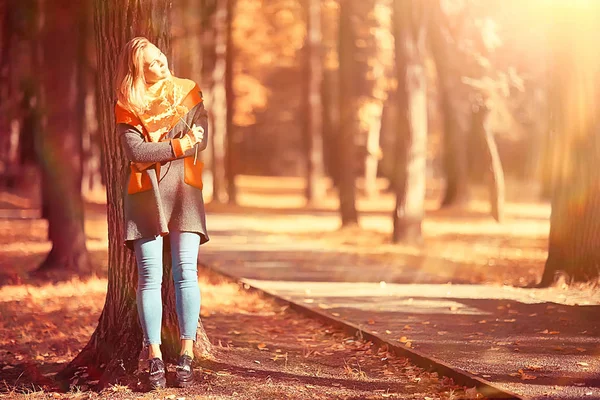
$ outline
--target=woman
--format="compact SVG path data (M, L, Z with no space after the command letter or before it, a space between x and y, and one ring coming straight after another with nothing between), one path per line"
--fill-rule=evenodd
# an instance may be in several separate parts
M200 294L197 278L197 258L199 246L209 240L206 228L201 176L203 164L198 160L198 152L204 150L207 144L207 113L204 107L200 88L192 81L174 77L169 70L165 55L144 37L137 37L127 43L120 56L116 86L118 101L115 108L117 132L130 163L130 169L124 197L125 246L135 251L138 273L137 305L144 336L144 345L148 347L149 384L155 388L166 387L165 368L160 350L162 314L161 288L163 269L163 241L170 246L177 312L181 342L180 358L176 370L177 386L184 387L193 384L192 360L200 309Z

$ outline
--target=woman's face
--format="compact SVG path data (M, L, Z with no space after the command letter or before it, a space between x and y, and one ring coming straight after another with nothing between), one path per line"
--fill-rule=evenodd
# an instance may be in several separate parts
M168 63L165 55L153 44L149 44L143 49L144 71L145 79L148 84L154 83L169 76L170 72L168 68Z

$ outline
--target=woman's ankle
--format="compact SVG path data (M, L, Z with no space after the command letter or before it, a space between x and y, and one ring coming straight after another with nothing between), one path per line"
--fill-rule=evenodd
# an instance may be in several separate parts
M190 339L181 339L181 348L180 355L186 355L193 359L194 357L193 347L194 345L194 341Z
M162 353L160 349L160 345L158 344L150 344L148 347L148 359L158 358L162 360Z

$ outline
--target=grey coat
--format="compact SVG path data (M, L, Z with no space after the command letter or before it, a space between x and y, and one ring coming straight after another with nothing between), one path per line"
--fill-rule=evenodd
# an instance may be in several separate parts
M163 235L171 231L185 231L196 232L201 236L201 245L209 240L206 226L204 202L201 189L184 182L184 157L194 157L207 146L208 128L207 114L202 101L186 114L183 121L179 121L167 134L165 141L157 142L146 142L143 133L131 125L123 123L117 124L117 132L120 136L123 149L130 161L144 163L152 162L161 164L158 177L156 168L152 167L144 171L150 179L152 189L132 194L128 193L128 187L131 171L127 174L124 189L124 243L129 249L133 249L133 240ZM204 138L181 157L176 157L170 142L166 139L181 138L194 123L204 128Z

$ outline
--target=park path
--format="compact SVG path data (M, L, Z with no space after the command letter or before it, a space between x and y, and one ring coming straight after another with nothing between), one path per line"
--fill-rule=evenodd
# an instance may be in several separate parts
M200 263L312 312L360 330L380 340L449 367L458 373L523 398L540 399L600 399L600 327L598 321L600 299L598 295L558 289L527 289L496 285L453 284L409 265L392 266L369 261L369 257L359 257L342 251L322 248L308 237L301 240L273 229L284 222L272 215L247 215L219 213L210 216L211 241L201 249ZM323 229L331 229L336 223L336 216L317 218ZM304 220L315 216L298 214L294 218Z

